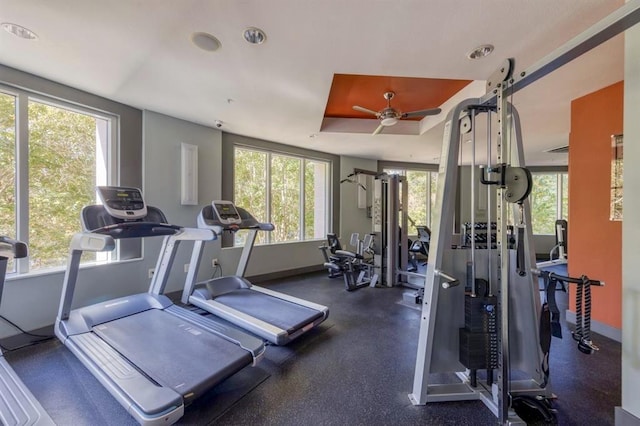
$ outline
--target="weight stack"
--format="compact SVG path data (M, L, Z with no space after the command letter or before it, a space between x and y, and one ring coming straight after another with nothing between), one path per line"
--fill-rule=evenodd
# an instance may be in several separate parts
M465 294L465 327L459 330L459 360L465 367L472 370L481 369L492 369L497 368L498 358L497 313L497 296L475 297Z

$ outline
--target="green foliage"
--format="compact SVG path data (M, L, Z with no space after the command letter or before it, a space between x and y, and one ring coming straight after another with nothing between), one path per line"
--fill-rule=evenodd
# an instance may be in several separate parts
M67 249L71 236L80 230L79 218L82 207L93 203L94 198L96 160L96 119L90 116L31 101L29 107L29 215L31 267L38 268L64 265L67 257Z
M557 205L558 207L558 186L557 184L558 174L533 174L533 185L530 197L531 205L532 229L534 234L540 234L555 235L555 222L558 218Z
M263 152L239 148L236 148L234 162L234 201L237 206L245 208L259 221L267 221L267 199L266 195L267 181L267 153ZM235 245L243 245L246 237L246 232L238 232L235 236ZM258 233L257 239L256 243L265 243L265 238L264 233Z
M328 190L329 163L321 161L305 160L305 165L304 220L305 230L304 239L324 239L328 230L326 221L329 213Z
M428 225L427 218L428 189L429 172L413 170L407 170L406 174L408 193L408 213L410 218L414 221L416 225ZM416 232L414 228L407 231L411 234Z
M277 155L272 155L271 164L271 221L277 226L271 235L271 241L276 242L295 241L300 239L300 204L301 200L300 187L301 167L302 159Z
M94 188L96 181L96 118L30 100L28 107L29 148L28 171L29 178L28 193L29 213L28 217L29 233L30 270L65 265L70 237L80 230L79 218L82 207L94 201ZM2 152L0 159L0 221L3 233L15 236L15 169L15 102L13 96L0 94L0 148Z
M16 133L15 116L15 97L0 93L0 235L15 237L15 142Z
M246 209L259 220L272 222L276 228L269 236L270 242L284 242L315 238L319 232L326 233L324 224L326 213L326 179L328 172L328 163L319 161L305 160L300 158L236 147L234 162L234 200L235 204ZM242 245L246 235L239 231L235 237L234 245ZM266 243L266 235L259 233L257 243ZM304 230L300 229L302 216L304 219ZM304 173L304 190L300 190ZM316 216L318 210L323 210L322 215ZM318 207L315 203L321 203Z

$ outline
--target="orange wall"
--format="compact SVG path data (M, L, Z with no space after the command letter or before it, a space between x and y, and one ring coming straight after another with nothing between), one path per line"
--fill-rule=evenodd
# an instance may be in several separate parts
M611 135L623 133L623 81L603 89L572 101L571 108L571 127L569 157L569 233L568 237L569 257L568 271L571 276L587 275L591 278L605 280L606 287L592 287L592 319L621 330L622 237L622 223L610 221L609 216L611 152ZM572 285L570 301L575 299L575 289ZM575 311L575 301L571 303L570 309Z

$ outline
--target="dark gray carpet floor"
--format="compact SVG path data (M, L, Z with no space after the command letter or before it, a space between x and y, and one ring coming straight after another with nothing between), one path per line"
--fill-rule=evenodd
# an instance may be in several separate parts
M403 288L379 289L364 288L351 293L345 292L342 279L329 279L322 273L263 284L270 288L330 306L330 318L320 326L285 347L268 346L264 361L256 368L247 368L223 383L188 408L180 424L267 425L494 425L497 420L481 402L440 403L417 407L410 404L407 395L411 392L416 354L420 311L401 304ZM9 361L58 424L90 425L120 425L133 423L131 418L68 351L54 340L7 354ZM551 353L551 375L560 425L609 425L614 423L614 407L620 404L620 344L597 335L592 338L602 349L594 355L584 355L578 351L564 321L564 340L553 339ZM566 297L559 302L566 305Z

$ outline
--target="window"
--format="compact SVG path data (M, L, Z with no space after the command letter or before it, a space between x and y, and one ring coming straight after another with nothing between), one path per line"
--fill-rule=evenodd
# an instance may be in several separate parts
M70 237L81 229L79 219L81 207L96 202L95 186L108 184L115 168L110 163L114 157L111 151L117 144L111 142L116 124L115 117L24 91L0 87L0 172L1 179L0 208L0 232L29 243L29 258L16 261L8 271L22 273L64 266L66 263ZM83 261L108 260L108 255L88 253L83 257Z
M555 235L555 221L559 219L568 219L568 173L533 173L533 185L530 197L532 222L532 229L534 234L540 234Z
M610 220L615 221L621 221L623 217L623 135L612 135L611 140L612 151L611 164L611 188L610 211Z
M241 146L234 146L234 204L247 209L257 220L274 223L275 231L268 233L259 233L257 243L274 243L298 241L325 238L329 228L329 180L331 163L327 161L286 154L258 150ZM246 234L237 232L234 241L235 245L243 245Z
M396 169L386 168L383 171L388 174L398 174L406 177L407 181L408 201L408 207L407 211L410 219L410 224L431 226L433 218L438 173L424 170Z

